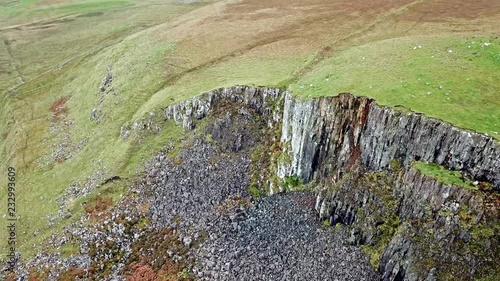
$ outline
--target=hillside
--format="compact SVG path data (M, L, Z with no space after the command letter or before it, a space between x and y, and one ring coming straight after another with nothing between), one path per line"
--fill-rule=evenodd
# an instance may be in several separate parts
M0 130L0 162L4 171L11 167L16 168L17 248L24 262L34 257L39 250L66 256L79 252L78 243L68 243L59 249L51 242L88 214L87 204L102 197L109 198L116 205L149 171L143 166L167 148L170 158L194 143L192 134L172 122L163 123L165 108L215 89L240 85L274 88L288 91L299 101L351 92L355 96L373 98L379 105L391 107L402 113L416 112L445 122L459 129L493 139L492 143L497 144L500 137L500 3L494 0L469 1L463 0L381 0L376 2L359 0L286 0L170 1L32 0L18 1L0 0L0 96L2 103ZM8 251L8 232L0 231L0 257L5 262ZM1 177L0 184L7 187L8 177ZM7 195L1 192L0 201L7 202ZM255 147L270 145L255 140ZM492 181L492 177L481 176L480 180ZM1 215L7 215L7 208L2 208ZM445 168L460 171L460 166ZM447 175L446 169L435 176Z

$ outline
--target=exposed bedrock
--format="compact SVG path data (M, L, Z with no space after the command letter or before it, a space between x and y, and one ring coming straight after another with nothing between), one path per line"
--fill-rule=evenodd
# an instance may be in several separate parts
M358 161L371 170L380 170L386 168L395 159L401 160L406 164L413 160L432 162L445 166L446 168L463 172L475 180L492 182L496 190L500 190L500 147L498 142L487 136L458 129L447 123L415 113L402 113L393 109L379 106L371 99L344 94L338 96L302 101L292 98L289 94L285 94L281 142L288 145L282 145L293 160L289 163L279 163L278 176L283 177L295 174L307 182L313 179L319 179L333 172L339 177Z
M147 180L153 196L150 212L153 225L158 228L168 227L176 230L181 240L190 249L189 253L196 261L191 271L198 280L374 280L379 278L358 247L344 243L345 236L336 235L319 224L314 209L314 194L309 192L278 194L254 201L248 191L251 180L251 171L257 163L251 160L251 154L266 143L266 132L271 131L263 114L259 114L248 104L239 104L220 99L215 106L211 106L207 116L210 122L197 126L191 145L186 145L172 160L167 153L160 154L151 161Z
M496 190L500 190L500 144L489 136L459 129L445 122L416 113L403 113L391 108L380 106L372 99L345 94L333 97L324 97L304 101L294 98L287 92L272 88L258 88L242 86L223 88L208 92L189 100L167 107L164 111L164 118L174 120L187 129L193 129L196 120L204 118L217 103L223 100L247 105L264 118L270 128L281 126L281 140L284 153L288 154L291 161L282 161L278 166L278 175L282 178L286 176L297 175L305 182L320 178L333 172L340 176L358 161L371 170L380 170L386 168L392 160L397 159L407 164L414 160L437 163L449 169L461 171L475 180L491 182Z
M388 169L378 172L368 172L357 166L356 171L345 175L340 181L332 185L325 181L317 198L316 208L322 219L327 219L331 225L342 224L349 225L351 233L350 242L362 245L381 274L383 280L474 280L480 277L498 275L499 262L497 258L500 254L498 199L498 194L468 190L458 186L442 184L412 168L402 168L394 161Z
M192 99L184 101L168 107L164 111L165 118L175 120L176 123L181 124L186 129L192 129L194 126L194 121L204 118L213 107L221 101L228 101L234 103L247 105L257 113L262 116L269 126L272 127L274 122L280 121L282 116L282 103L284 96L280 89L257 88L242 86L217 89L203 94ZM242 108L241 114L246 115L251 114Z
M345 94L304 101L293 98L289 93L274 89L240 87L214 90L193 99L166 108L163 115L167 119L172 119L187 129L196 128L196 121L216 111L221 119L209 127L211 136L217 140L219 149L238 151L245 147L253 151L246 156L255 165L252 155L262 147L269 147L258 159L268 159L257 172L269 179L256 181L261 188L264 182L273 192L273 184L284 185L297 176L305 183L312 182L320 191L316 207L322 218L329 220L330 225L342 224L349 225L351 243L362 245L384 280L466 280L497 274L499 250L498 245L499 230L500 144L488 136L459 129L447 123L415 113L405 113L378 105L372 99ZM492 183L494 190L487 192L466 189L458 186L442 184L438 180L419 173L411 164L414 160L439 164L451 170L457 170L472 180ZM256 116L261 120L259 129L248 130L248 125L239 125L223 116L224 109L229 103L237 106L233 114L244 124ZM204 273L210 272L208 264L221 264L212 256L205 257L207 263L201 267ZM245 181L236 180L241 189L253 183L252 175ZM251 277L252 272L244 272L239 278ZM251 174L254 169L249 163L246 171ZM267 142L261 142L265 130ZM215 249L219 242L211 240ZM246 145L241 143L245 140L251 141ZM240 129L247 132L240 135ZM245 228L245 224L235 226ZM251 239L243 235L241 239Z

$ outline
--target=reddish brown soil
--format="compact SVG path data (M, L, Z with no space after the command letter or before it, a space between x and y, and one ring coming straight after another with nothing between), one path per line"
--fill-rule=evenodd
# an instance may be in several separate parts
M98 195L95 199L88 203L86 205L84 208L86 212L86 213L90 215L91 219L97 219L100 217L104 217L103 213L111 206L112 206L113 202L111 198L104 198Z
M53 112L53 120L57 122L61 120L66 116L68 112L68 108L65 105L67 101L68 101L70 97L62 97L64 98L60 98L53 103L50 108L50 111Z

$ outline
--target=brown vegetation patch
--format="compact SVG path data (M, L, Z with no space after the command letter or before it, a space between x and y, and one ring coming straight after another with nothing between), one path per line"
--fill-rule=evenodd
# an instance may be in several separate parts
M71 98L69 97L62 97L57 100L51 105L50 110L53 114L52 117L55 122L57 122L63 119L68 113L68 109L66 106L66 102Z
M81 269L75 267L71 267L67 270L62 272L59 276L57 280L62 281L80 280L81 277L82 279L85 275L85 271Z
M189 280L189 279L182 277L180 273L182 269L179 265L171 261L167 261L158 272L155 272L152 267L148 264L144 262L138 263L134 263L128 266L128 270L130 271L126 277L126 281L168 281Z
M172 229L167 228L142 236L143 237L132 246L131 254L127 260L124 271L124 275L128 281L148 281L165 280L170 281L193 280L187 272L186 267L188 263L187 256L188 248L180 241L176 232ZM174 256L183 258L173 261Z
M6 281L13 281L17 280L16 274L14 273L10 273L7 278ZM28 279L28 281L33 281L31 280L33 279ZM36 280L32 280L34 281L36 281Z
M43 271L35 268L30 268L29 271L28 277L28 281L38 281L47 280L49 274L50 268L48 268L44 270ZM13 278L15 279L6 279L9 280L17 280L17 278Z
M105 212L113 203L111 198L104 198L100 196L98 196L90 202L86 204L84 208L87 214L89 214L90 218L95 220L96 219L100 217L102 217Z

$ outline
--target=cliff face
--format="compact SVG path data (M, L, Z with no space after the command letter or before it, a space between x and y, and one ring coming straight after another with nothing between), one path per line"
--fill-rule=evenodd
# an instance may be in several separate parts
M322 98L306 101L299 101L286 94L285 98L281 142L285 144L286 151L293 159L291 163L280 163L278 174L281 177L297 174L305 182L322 177L332 172L336 172L338 178L357 161L372 170L378 170L386 168L392 160L397 159L407 164L412 160L426 161L442 165L449 169L461 171L475 180L492 182L496 190L500 190L500 146L491 138L480 134L463 131L441 121L413 113L405 114L378 105L371 99L344 94L337 97Z
M500 145L491 138L480 134L467 132L456 128L447 123L418 114L402 114L388 108L383 108L372 102L367 120L366 126L361 138L362 156L363 164L372 169L379 169L387 166L391 159L402 159L406 163L413 159L422 161L433 162L444 166L450 169L464 172L476 180L492 182L496 189L500 189Z
M373 100L348 94L305 101L295 99L285 93L281 141L283 149L292 161L280 161L276 172L280 178L297 175L305 182L315 181L320 184L316 207L321 218L328 220L330 225L343 224L350 225L352 243L364 246L384 280L455 280L459 274L463 280L471 280L479 276L495 274L498 264L491 259L491 253L495 258L499 256L498 244L498 193L488 194L451 185L445 185L430 177L421 174L410 165L413 160L436 163L452 170L457 170L474 180L491 182L496 191L500 190L500 146L490 137L458 129L444 122L414 113L407 114L377 105ZM403 164L396 172L391 165Z
M274 171L283 182L267 179L272 194L273 184L286 185L287 177L297 176L305 183L312 182L319 192L316 207L321 218L328 220L331 226L339 223L349 225L351 242L365 247L384 280L453 279L453 274L460 274L465 279L472 279L485 274L496 274L493 268L500 268L490 256L498 257L498 219L500 180L500 145L490 137L458 129L444 122L414 113L404 113L377 105L373 99L346 94L304 101L293 98L289 93L274 89L243 87L234 87L211 91L193 99L165 108L161 115L165 119L170 119L187 129L194 129L196 122L215 110L220 111L226 102L243 105L237 113L246 118L258 113L270 131L277 134L265 144L270 148L258 158L271 160L259 166L260 178L274 176L268 173ZM421 174L411 166L412 160L436 163L452 170L458 170L472 179L491 183L495 190L491 193L469 190L456 186L442 184L435 179ZM144 121L134 128L146 129L158 126ZM215 130L211 135L219 135Z
M222 100L247 105L254 110L258 114L263 116L271 129L274 123L280 121L282 116L282 101L284 96L280 89L257 88L241 86L239 87L223 88L208 92L189 100L167 107L164 112L165 118L175 120L178 124L182 124L185 129L192 129L194 125L192 121L204 118L208 113L218 102ZM240 114L245 114L245 112L240 112Z
M219 101L227 101L247 105L264 118L270 128L281 128L281 144L283 151L291 161L282 161L278 163L277 174L280 178L293 175L299 176L303 182L321 178L333 172L338 179L355 163L359 161L371 170L380 170L386 168L393 159L401 160L406 165L413 160L432 162L453 170L458 170L475 180L491 182L496 190L500 190L500 145L490 137L458 129L447 123L415 113L404 114L393 109L380 106L372 99L345 94L334 97L326 97L304 101L293 98L288 92L283 92L279 89L238 86L229 88L223 88L208 92L194 98L168 107L160 114L151 113L149 118L144 117L129 128L122 128L121 135L126 139L131 132L145 130L154 132L162 129L157 116L173 121L187 129L193 129L197 120L204 118Z

